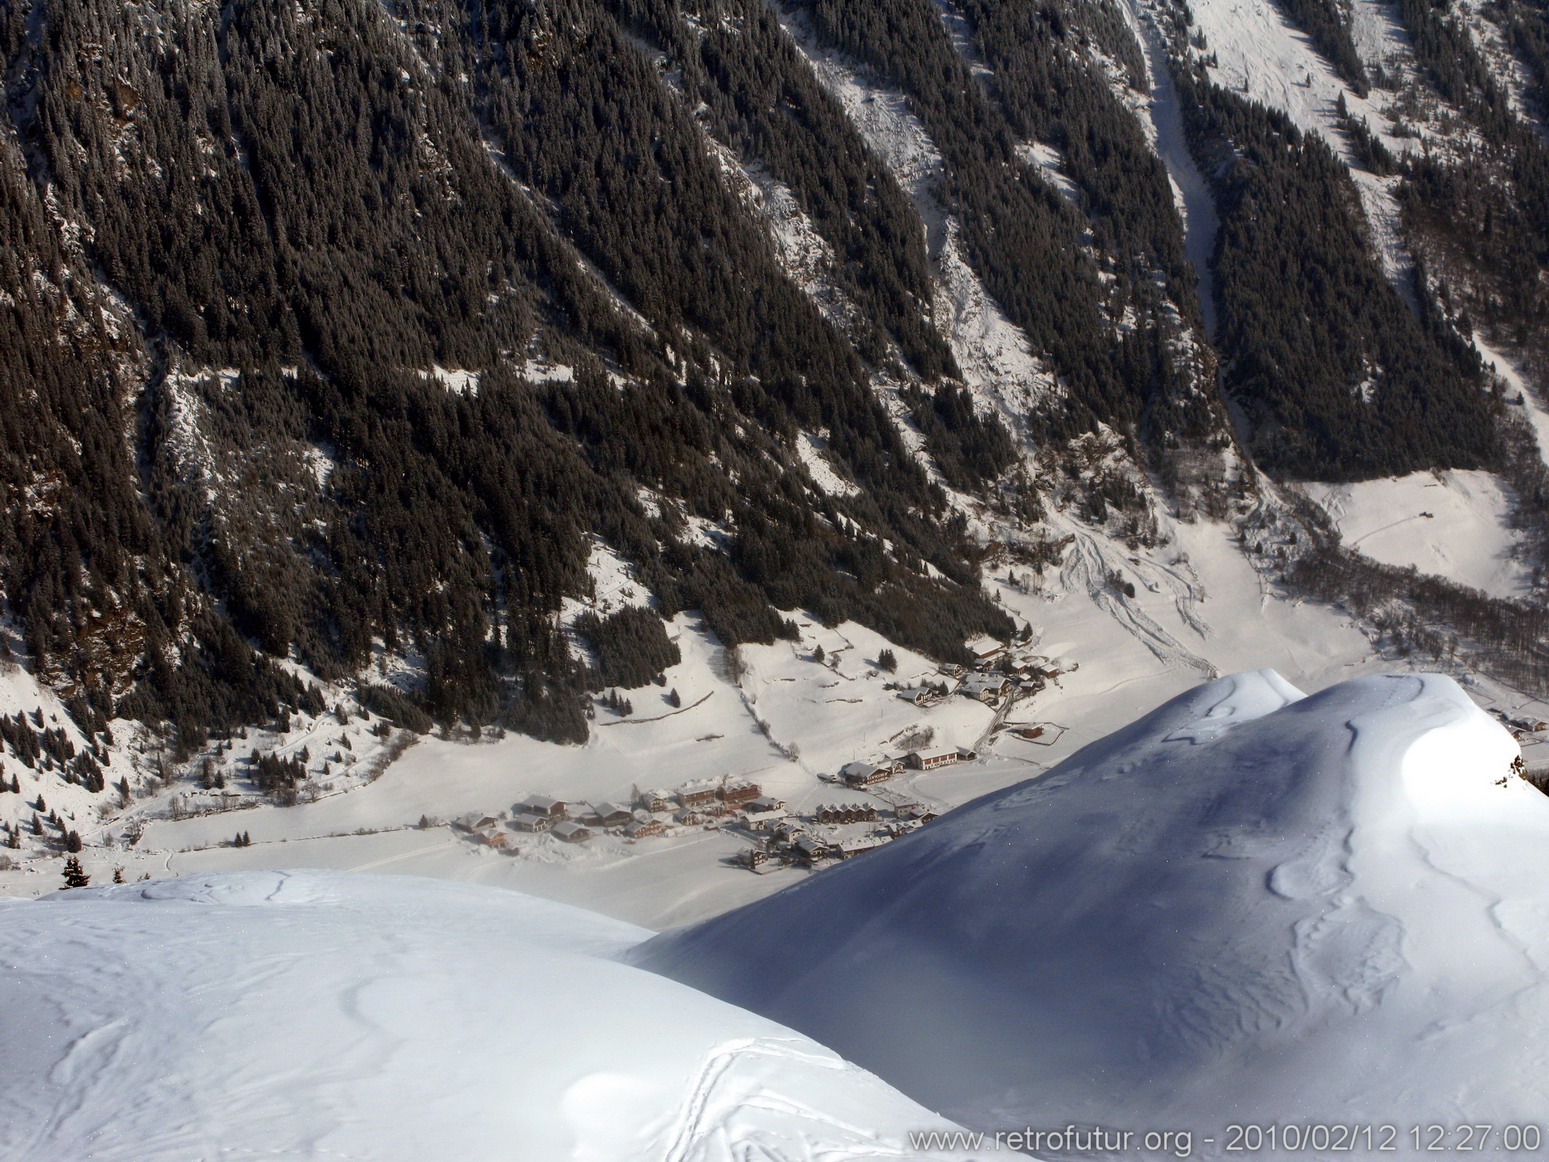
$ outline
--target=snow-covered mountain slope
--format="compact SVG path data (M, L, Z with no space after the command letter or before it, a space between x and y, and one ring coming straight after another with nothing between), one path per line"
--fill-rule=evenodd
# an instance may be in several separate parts
M1191 1126L1206 1155L1224 1150L1231 1123L1377 1122L1399 1127L1398 1153L1415 1152L1410 1124L1517 1123L1540 1116L1549 1027L1549 802L1511 772L1517 746L1447 678L1389 674L1350 681L1306 698L1270 670L1214 680L1081 752L1043 778L985 798L876 854L740 910L645 944L636 962L797 1027L970 1126L1095 1124L1133 1129Z
M743 1157L768 1162L907 1158L907 1132L946 1123L804 1037L616 960L647 932L570 908L492 889L314 872L252 872L78 891L0 909L0 961L6 968L0 1012L0 1157L37 1162L58 1159L326 1158L711 1162Z

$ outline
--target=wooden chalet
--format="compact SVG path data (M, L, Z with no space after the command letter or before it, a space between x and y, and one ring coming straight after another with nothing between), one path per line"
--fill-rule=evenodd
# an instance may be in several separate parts
M719 786L715 780L699 780L681 785L676 794L678 805L685 808L704 807L717 802Z
M957 747L943 747L926 750L918 750L910 752L907 758L910 767L921 770L931 770L959 762Z
M873 834L844 839L836 845L835 851L842 858L848 858L868 852L884 846L889 839L885 836Z
M722 785L718 790L718 798L729 807L741 807L758 799L762 793L761 787L756 783L745 780L736 780Z
M982 637L966 645L978 664L984 664L995 660L1006 653L1006 644L987 637Z
M593 826L604 828L624 827L635 821L633 813L627 808L612 802L603 802L592 805L591 812L582 820Z
M638 805L647 811L654 813L672 812L677 806L677 799L669 792L662 789L651 789L639 793L637 799Z
M770 832L779 824L788 818L782 807L781 809L765 811L748 811L743 815L742 822L745 827L754 832Z
M557 822L567 817L566 803L549 797L538 795L533 795L515 805L515 811L522 813L547 816Z
M800 822L793 819L788 821L778 823L773 827L772 834L776 842L791 844L807 832Z
M532 833L546 832L554 826L554 820L550 816L524 812L513 817L510 826L515 830Z
M847 784L853 787L868 786L891 778L899 771L893 762L874 763L857 761L846 764L839 772L840 778Z
M764 812L783 811L786 805L784 801L768 795L763 795L745 804L744 809L749 812Z
M831 853L830 845L824 840L809 833L803 833L794 839L790 846L793 852L800 858L810 863L828 857Z
M552 832L558 839L570 843L578 843L586 841L592 837L592 830L581 823L573 821L565 821L557 824L553 827Z
M1014 684L1008 676L1001 674L976 672L966 676L958 686L957 693L990 704L1010 693Z
M877 808L870 804L851 803L836 805L820 805L814 815L815 821L825 824L848 824L860 822L874 822L877 818Z
M626 837L636 839L663 835L666 830L666 824L658 819L651 818L644 820L637 820L627 825L624 830Z

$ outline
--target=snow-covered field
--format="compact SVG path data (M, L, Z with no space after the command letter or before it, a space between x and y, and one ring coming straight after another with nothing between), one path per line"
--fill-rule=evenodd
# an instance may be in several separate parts
M1231 1150L1230 1124L1394 1124L1396 1157L1421 1157L1410 1125L1536 1124L1543 1112L1541 1079L1549 1062L1549 801L1511 772L1516 743L1446 677L1378 674L1304 697L1276 673L1262 670L1206 683L1077 755L1046 777L988 797L882 851L771 898L645 945L636 962L792 1024L969 1126L1096 1124L1117 1129L1192 1128L1192 1156L1223 1157ZM1279 1142L1256 1157L1319 1157ZM1497 1138L1483 1152L1506 1154Z
M602 706L585 747L557 747L515 735L476 742L425 736L371 781L287 808L266 804L170 820L167 806L174 795L196 806L215 795L189 796L185 784L137 798L128 812L96 824L80 857L97 884L121 868L126 879L238 869L320 867L431 876L528 891L656 929L700 921L814 875L794 867L755 876L734 862L753 842L737 828L674 827L664 836L628 840L611 835L573 846L550 836L511 835L503 851L482 845L448 825L462 816L507 813L529 794L551 795L577 807L706 778L747 777L803 815L823 803L875 799L822 780L847 762L903 752L910 737L930 732L931 745L982 745L976 761L898 777L886 789L941 811L1022 781L1214 674L1269 665L1309 689L1388 666L1349 618L1323 605L1287 600L1245 560L1230 526L1202 523L1168 525L1169 544L1141 556L1071 524L1077 540L1037 586L1014 564L988 569L990 590L1033 635L1027 650L1076 664L1007 712L1006 726L1048 724L1048 737L1031 743L1003 731L983 738L995 717L990 708L957 695L924 708L899 699L888 686L942 678L931 663L894 646L899 670L888 674L875 664L887 641L857 625L826 627L801 617L802 641L742 649L747 671L739 683L729 680L721 648L690 613L670 627L684 658L662 685L630 691L635 713L625 718ZM38 896L58 888L61 858L25 846L12 870L0 866L0 895ZM350 739L362 763L375 741L360 721L341 728L329 714L283 742L293 750L312 737L315 761ZM1471 687L1480 700L1517 714L1549 716L1549 707L1481 681ZM93 799L79 788L61 788L58 809L94 823ZM23 796L0 796L0 803L28 811L34 789L58 781L22 769ZM19 710L41 705L39 688L6 685ZM1106 577L1111 570L1135 586L1133 598L1115 590ZM251 847L231 845L238 831L252 837ZM131 844L136 819L144 834Z
M1532 573L1516 555L1518 542L1509 524L1511 501L1493 475L1480 471L1453 470L1439 473L1426 472L1353 484L1307 484L1302 489L1329 513L1347 546L1385 564L1414 567L1502 598L1524 596Z
M249 872L84 890L0 906L0 962L7 966L0 1020L0 1157L28 1162L89 1158L105 1162L208 1162L216 1158L618 1162L826 1162L910 1158L906 1134L950 1125L809 1039L619 960L648 931L514 893L422 880L301 872Z

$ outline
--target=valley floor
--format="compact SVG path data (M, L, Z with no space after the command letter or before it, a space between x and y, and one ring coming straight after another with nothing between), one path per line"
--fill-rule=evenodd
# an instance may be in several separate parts
M550 835L511 835L504 850L484 845L451 824L469 815L500 815L531 794L549 795L572 804L633 800L635 792L730 776L754 781L798 816L830 803L873 802L886 817L890 800L910 799L937 813L1039 774L1077 750L1215 674L1271 666L1300 688L1315 690L1363 673L1408 668L1408 661L1379 655L1348 618L1325 606L1286 599L1244 558L1226 524L1176 524L1169 544L1140 556L1072 527L1077 539L1039 588L1009 583L1005 567L988 570L995 594L1032 635L1023 652L1058 665L1061 675L999 716L990 707L956 694L925 708L904 701L891 686L949 679L927 660L899 649L896 674L880 670L877 657L890 643L857 625L828 628L801 617L802 641L743 649L748 670L738 685L727 678L720 648L691 614L671 627L684 657L660 686L630 691L635 713L623 718L602 707L587 745L563 748L516 736L473 742L424 737L369 783L291 807L264 805L168 819L169 792L136 801L127 813L105 823L80 857L95 883L107 882L118 867L128 880L231 869L317 867L431 876L523 890L659 930L713 916L815 874L798 866L753 874L741 863L754 839L735 827L671 827L667 835L629 840L612 834L569 845ZM880 786L884 799L826 781L847 762L903 753L916 745L976 747L977 758L932 771L909 771ZM37 858L0 873L0 894L40 896L59 887L61 858ZM1477 700L1519 716L1549 713L1512 692L1478 680L1469 687ZM1026 742L1011 727L1044 724L1044 738ZM144 833L131 847L122 835L137 819ZM185 794L185 810L219 798ZM1112 584L1114 574L1135 587L1133 598ZM232 846L241 831L252 844Z

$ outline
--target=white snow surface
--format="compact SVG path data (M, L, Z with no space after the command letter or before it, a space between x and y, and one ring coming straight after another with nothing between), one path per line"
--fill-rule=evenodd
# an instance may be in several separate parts
M102 889L80 889L0 908L0 961L6 968L0 1012L0 1156L32 1162L83 1158L128 1162L254 1158L652 1162L816 1162L907 1158L905 1131L950 1126L801 1035L617 960L646 930L510 892L427 880L326 873L257 871L196 876Z
M1251 671L1204 684L1074 756L1044 777L986 796L881 850L749 906L644 944L635 961L801 1029L947 1115L974 1127L1094 1125L1126 1129L1193 1128L1195 1156L1220 1156L1228 1123L1519 1123L1541 1118L1549 1042L1549 801L1508 771L1517 745L1447 677L1414 674L1365 676L1306 698L1272 671ZM1415 1152L1406 1130L1392 1157Z
M1385 564L1413 567L1504 598L1524 597L1531 585L1531 570L1515 553L1519 541L1510 521L1512 501L1494 476L1484 471L1447 470L1348 484L1308 484L1300 487L1332 517L1347 546Z
M1509 391L1508 398L1514 406L1523 408L1523 418L1531 428L1541 456L1549 464L1549 407L1545 406L1544 393L1531 383L1518 365L1504 354L1490 345L1476 332L1472 338L1490 373L1503 380Z

